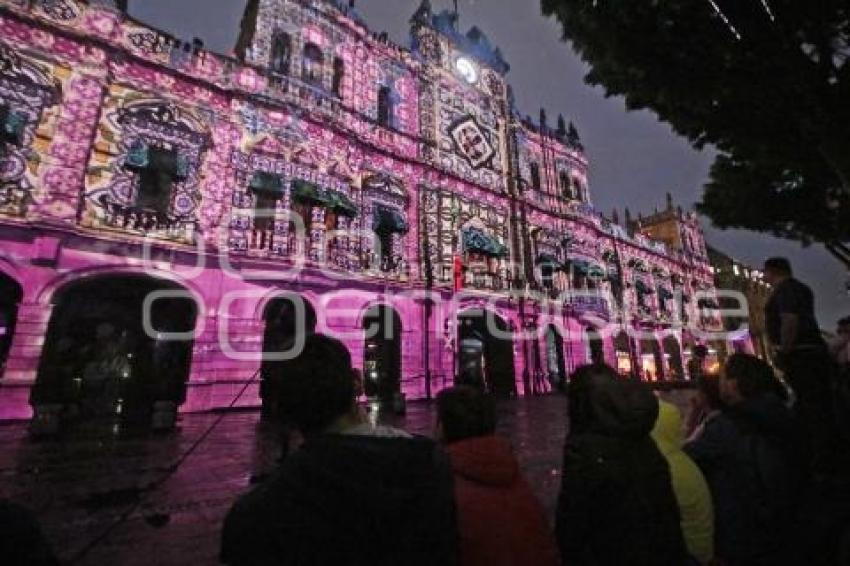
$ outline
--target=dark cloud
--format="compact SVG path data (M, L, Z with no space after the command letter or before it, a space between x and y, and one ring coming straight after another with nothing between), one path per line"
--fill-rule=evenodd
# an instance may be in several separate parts
M606 99L601 90L588 87L582 80L587 68L560 39L559 29L554 21L543 18L537 0L461 0L461 27L478 25L504 53L512 68L510 75L520 110L535 117L543 105L553 121L559 112L575 122L581 133L591 162L591 193L597 207L608 214L615 207L650 212L657 206L663 206L666 192L672 192L677 202L688 208L699 199L713 155L693 150L648 112L627 113L621 99ZM822 248L803 249L797 244L753 233L736 231L721 232L706 226L710 243L743 261L758 265L769 255L786 255L795 264L799 277L813 286L818 295L821 322L829 329L840 316L850 314L850 301L843 289L847 274ZM184 38L201 37L213 50L228 53L234 44L245 0L131 0L131 13L138 18ZM399 43L407 44L409 19L420 0L358 0L358 10L374 30L386 30ZM435 0L435 10L450 6L450 0Z

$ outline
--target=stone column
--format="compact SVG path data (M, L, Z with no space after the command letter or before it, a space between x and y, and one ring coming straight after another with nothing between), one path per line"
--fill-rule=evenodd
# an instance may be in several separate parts
M28 419L32 417L32 409L30 405L30 392L36 381L40 361L46 338L48 326L53 306L33 303L21 302L17 312L17 321L5 371L0 382L0 420L13 419Z
M215 314L210 314L204 320L204 329L194 342L192 365L187 386L187 400L181 408L182 412L195 412L228 407L247 384L253 380L234 406L242 407L259 407L261 403L259 393L260 379L257 373L261 364L259 357L262 347L264 325L262 321L234 317L230 317L225 321ZM219 337L219 327L224 321L227 325L229 348L235 351L236 355L229 354ZM252 354L256 354L258 359L242 359Z

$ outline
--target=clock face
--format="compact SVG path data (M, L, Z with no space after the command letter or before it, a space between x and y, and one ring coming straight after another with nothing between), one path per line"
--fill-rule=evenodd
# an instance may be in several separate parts
M455 62L455 68L459 76L465 81L470 84L476 83L478 79L478 70L476 66L469 58L463 57L459 57Z

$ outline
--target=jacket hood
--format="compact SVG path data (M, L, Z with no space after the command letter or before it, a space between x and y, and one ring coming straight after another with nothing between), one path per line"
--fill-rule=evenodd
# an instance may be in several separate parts
M684 435L682 418L679 410L676 406L664 401L658 401L659 410L657 419L651 434L663 455L667 455L674 452L680 451L684 443Z
M589 432L617 438L632 439L648 436L655 423L658 413L658 401L652 391L643 383L626 379L594 376L581 383L577 383L575 387L571 386L570 418L571 430L576 433Z
M507 440L496 436L486 436L459 441L451 444L447 448L452 468L455 474L475 483L493 486L510 486L517 480L519 473L519 467L510 445Z

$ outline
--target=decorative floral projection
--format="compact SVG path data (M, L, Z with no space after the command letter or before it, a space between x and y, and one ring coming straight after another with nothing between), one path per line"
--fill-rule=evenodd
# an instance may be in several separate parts
M359 313L377 304L391 305L403 326L397 391L419 398L452 381L459 353L454 329L462 312L492 310L513 330L563 326L583 337L594 324L629 327L630 304L611 300L608 292L645 299L639 326L686 341L669 306L669 294L713 292L703 236L695 216L670 210L681 236L681 249L671 249L604 217L592 206L588 185L588 163L575 131L559 119L557 129L519 117L505 78L509 65L478 27L461 34L450 12L434 13L426 1L412 18L410 49L370 31L349 2L264 0L262 10L246 11L233 57L220 55L129 18L108 0L0 0L0 243L8 257L27 258L26 266L0 267L22 290L20 313L27 321L13 337L5 377L26 387L0 389L0 417L32 414L20 391L38 382L42 347L66 286L103 277L146 277L168 288L189 289L198 302L198 332L188 349L185 408L204 410L219 406L236 384L246 383L258 372L258 360L227 353L228 347L255 354L263 348L265 307L282 293L298 293L318 311L322 331L344 330L356 364L367 358ZM554 345L532 339L525 346L505 340L504 370L523 393L548 391L546 355ZM555 304L550 292L519 301L511 291L595 291L597 296ZM454 312L433 313L416 292L457 300ZM568 370L585 361L584 348L569 348ZM344 293L342 314L332 313L325 300ZM242 302L226 303L235 292Z

